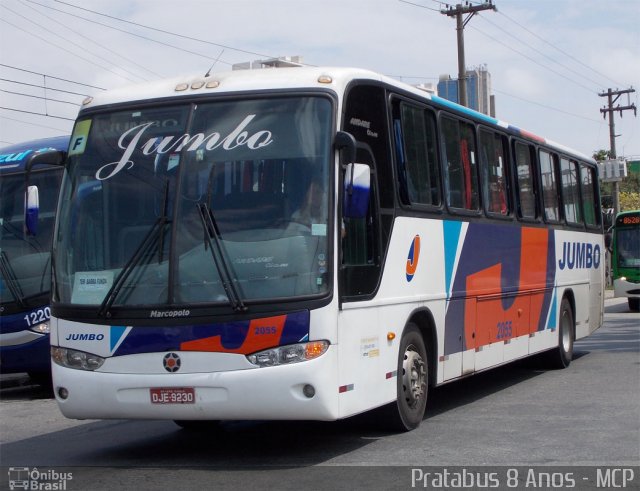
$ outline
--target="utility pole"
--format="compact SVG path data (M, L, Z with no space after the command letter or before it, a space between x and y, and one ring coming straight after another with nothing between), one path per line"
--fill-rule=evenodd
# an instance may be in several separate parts
M635 104L629 104L621 107L619 103L615 108L614 105L622 94L630 94L636 91L632 88L624 90L613 90L610 88L605 92L598 94L601 97L608 97L608 107L601 108L600 111L605 119L607 114L609 115L610 149L610 154L609 158L613 160L617 159L615 141L616 136L615 131L614 112L619 111L621 117L624 110L634 110L634 116L637 116L637 110ZM620 211L619 194L619 181L614 181L614 216Z
M470 20L477 12L490 9L496 11L498 9L492 4L492 0L486 0L484 4L480 5L472 5L468 2L464 5L458 4L454 7L450 5L448 9L444 9L440 11L443 15L456 18L457 41L458 49L458 95L460 105L467 107L468 105L466 86L466 73L464 43L464 28ZM469 14L464 20L463 19L463 14Z

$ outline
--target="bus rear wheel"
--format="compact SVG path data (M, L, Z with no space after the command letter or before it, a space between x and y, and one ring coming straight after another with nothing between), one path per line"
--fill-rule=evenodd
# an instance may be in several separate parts
M404 332L400 343L397 370L397 400L388 407L388 421L393 429L401 431L408 431L416 428L421 422L424 416L428 392L428 377L429 373L427 352L423 338L417 326L409 322Z
M575 337L575 323L573 310L571 304L567 298L563 298L560 308L559 325L558 332L559 338L557 348L547 353L547 359L549 367L560 369L568 367L572 361L573 355L573 345Z
M636 312L640 311L640 298L638 297L628 297L628 301L629 309Z

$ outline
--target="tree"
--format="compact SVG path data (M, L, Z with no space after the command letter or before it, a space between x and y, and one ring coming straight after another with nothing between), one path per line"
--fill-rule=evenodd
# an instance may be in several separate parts
M620 194L620 203L621 211L640 210L640 193L627 192L623 191Z
M609 150L599 149L601 150L594 151L593 155L593 159L597 161L602 161L610 159L611 151Z

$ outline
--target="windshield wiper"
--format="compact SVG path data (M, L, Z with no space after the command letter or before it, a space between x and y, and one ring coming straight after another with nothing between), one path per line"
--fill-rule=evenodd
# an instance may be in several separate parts
M163 233L166 225L172 222L167 218L168 191L168 180L165 184L163 203L162 209L163 213L156 221L147 233L130 258L116 278L100 306L98 313L98 317L111 317L110 309L118 296L122 287L131 273L144 257L148 256L157 242L159 248L163 248ZM162 250L158 250L158 255L159 263L162 262Z
M243 302L242 297L234 281L235 276L232 271L227 252L222 243L219 230L213 214L206 203L198 203L197 206L204 230L205 240L205 249L208 244L216 267L218 271L222 284L232 308L237 312L244 312L248 310L247 306Z
M10 292L20 307L25 308L24 295L20 286L20 284L11 265L7 255L5 251L0 251L0 272L4 278L4 280Z

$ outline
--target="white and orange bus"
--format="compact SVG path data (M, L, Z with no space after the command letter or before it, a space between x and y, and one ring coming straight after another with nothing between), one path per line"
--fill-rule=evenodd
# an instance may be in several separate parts
M380 75L359 69L303 67L221 73L205 77L186 77L107 92L83 103L69 147L53 252L52 351L55 395L63 414L71 418L150 418L176 420L182 427L229 419L337 420L380 407L389 424L404 431L417 427L424 416L428 388L541 352L560 368L570 364L574 341L599 328L603 318L603 240L596 165L590 158L517 128Z

